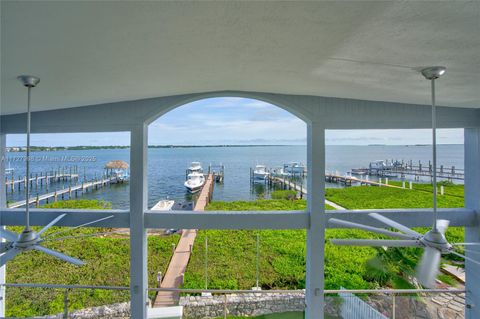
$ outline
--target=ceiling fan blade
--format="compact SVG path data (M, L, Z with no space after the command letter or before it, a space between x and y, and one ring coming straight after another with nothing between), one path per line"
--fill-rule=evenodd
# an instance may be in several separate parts
M450 221L448 220L439 219L441 220L437 220L436 223L437 229L440 233L445 234L446 231L449 225Z
M44 238L48 238L58 234L67 232L73 230L78 229L78 228L93 224L104 220L109 219L114 217L114 215L110 215L110 216L105 217L89 222L73 227L56 232L49 235Z
M1 237L8 240L9 241L13 242L17 240L19 235L6 229L4 229L0 228L0 237Z
M424 252L421 258L420 262L417 266L416 272L416 276L420 284L421 284L425 287L430 289L435 287L435 280L437 276L439 269L440 264L441 252L437 249L430 247L425 247Z
M84 262L78 259L71 257L59 252L49 249L39 245L33 245L32 248L48 254L55 257L67 262L80 266L85 264Z
M44 227L36 234L39 235L40 235L54 225L60 220L68 214L63 214L58 216L57 217Z
M9 260L13 259L16 255L20 253L20 250L15 248L14 248L7 250L4 254L0 255L0 267L5 265Z
M331 239L330 242L335 245L344 246L363 246L384 247L384 246L391 247L403 247L422 246L417 240L385 240L363 239Z
M450 253L451 253L460 257L464 259L474 263L478 265L480 265L480 261L478 261L476 260L461 254L451 250Z
M360 229L377 233L382 234L396 238L405 239L413 239L417 238L412 236L397 232L393 232L385 229L373 227L371 226L355 223L338 219L334 218L330 218L328 223Z
M100 232L91 234L84 234L68 236L58 237L52 238L48 238L44 240L42 240L42 242L51 241L55 241L68 239L72 239L89 237L93 237L103 235L113 234L121 232L119 230L115 230L115 231L104 232Z
M480 246L480 243L452 243L453 246Z
M368 215L387 225L396 229L412 236L416 238L420 237L424 236L423 235L409 228L390 219L377 213L371 213Z
M480 254L480 251L471 250L467 249L463 249L464 252L474 254Z

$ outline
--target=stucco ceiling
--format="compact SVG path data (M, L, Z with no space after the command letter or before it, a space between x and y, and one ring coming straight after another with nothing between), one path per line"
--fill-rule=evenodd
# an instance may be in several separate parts
M150 2L22 1L1 1L1 114L24 112L25 92L15 79L17 75L26 73L41 76L41 83L34 93L34 110L62 108L100 103L206 91L235 90L314 95L425 104L429 103L429 84L413 68L431 65L444 65L448 67L447 75L438 82L438 100L441 105L468 107L480 107L480 1L425 2L421 1L369 2Z

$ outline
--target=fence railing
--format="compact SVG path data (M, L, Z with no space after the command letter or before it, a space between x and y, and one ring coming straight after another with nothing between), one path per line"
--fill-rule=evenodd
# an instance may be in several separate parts
M354 290L340 289L338 290L325 290L325 313L333 312L338 318L347 319L363 318L359 315L369 309L370 313L375 313L377 318L390 318L394 319L417 318L413 316L407 316L410 308L417 309L419 305L411 303L428 302L437 298L445 303L445 296L452 296L452 308L463 312L462 303L459 299L464 294L466 290L454 289L390 289L370 290L358 289ZM220 305L223 318L228 318L235 306L232 302L238 302L238 296L258 296L259 299L268 294L268 300L274 295L289 297L283 294L291 294L301 298L305 290L243 290L221 289L188 289L166 288L150 288L145 293L150 293L150 297L159 292L174 292L184 295L198 296L196 298L210 298L205 296L213 296ZM72 305L77 309L79 304L75 298L76 294L83 290L102 291L123 291L123 301L128 301L128 286L104 286L82 285L39 284L21 283L7 283L0 286L6 288L6 301L9 297L9 290L16 289L42 289L42 294L47 290L54 290L58 293L56 301L63 300L63 313L55 315L64 318L69 318L72 310ZM99 296L92 292L91 299ZM444 306L449 309L449 304ZM33 293L32 299L36 298ZM39 313L38 315L48 315Z

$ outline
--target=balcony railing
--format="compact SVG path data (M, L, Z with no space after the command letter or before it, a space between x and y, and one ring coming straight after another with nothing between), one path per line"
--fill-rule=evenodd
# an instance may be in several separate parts
M457 289L391 289L369 290L325 290L325 318L346 319L383 319L440 318L463 318L465 290ZM202 317L225 318L232 316L248 316L280 312L292 312L292 318L302 318L301 314L305 309L304 290L254 290L200 289L149 288L148 293L152 304L158 292L171 292L180 295L180 301L176 305L183 306L183 318L198 318ZM123 286L58 285L52 284L35 284L23 283L0 285L6 288L7 314L9 314L9 295L17 297L21 296L36 299L45 299L42 309L29 308L28 313L22 314L16 316L42 318L37 316L45 315L45 318L89 318L95 312L109 318L129 314L129 287ZM123 302L103 306L102 299L108 293ZM79 311L79 306L87 303L93 307ZM89 293L85 294L86 289Z

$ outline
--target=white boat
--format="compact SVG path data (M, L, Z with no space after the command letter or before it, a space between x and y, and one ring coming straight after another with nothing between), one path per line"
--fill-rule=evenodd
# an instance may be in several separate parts
M200 162L192 162L189 168L188 169L188 173L198 172L199 173L203 173L203 169Z
M271 170L271 174L274 176L281 177L285 176L289 176L292 174L285 172L285 171L283 167L276 167Z
M270 173L268 171L266 166L264 165L256 165L254 170L253 172L253 176L254 180L264 180L268 177Z
M168 200L161 200L154 205L151 210L156 211L167 211L171 210L175 202L174 200L170 200L166 199Z
M301 163L297 162L292 162L288 164L284 164L284 170L286 173L295 174L301 174L305 173L306 169L305 165Z
M201 190L203 186L205 183L205 177L202 173L195 171L187 175L187 179L184 184L184 185L190 193L195 193Z

